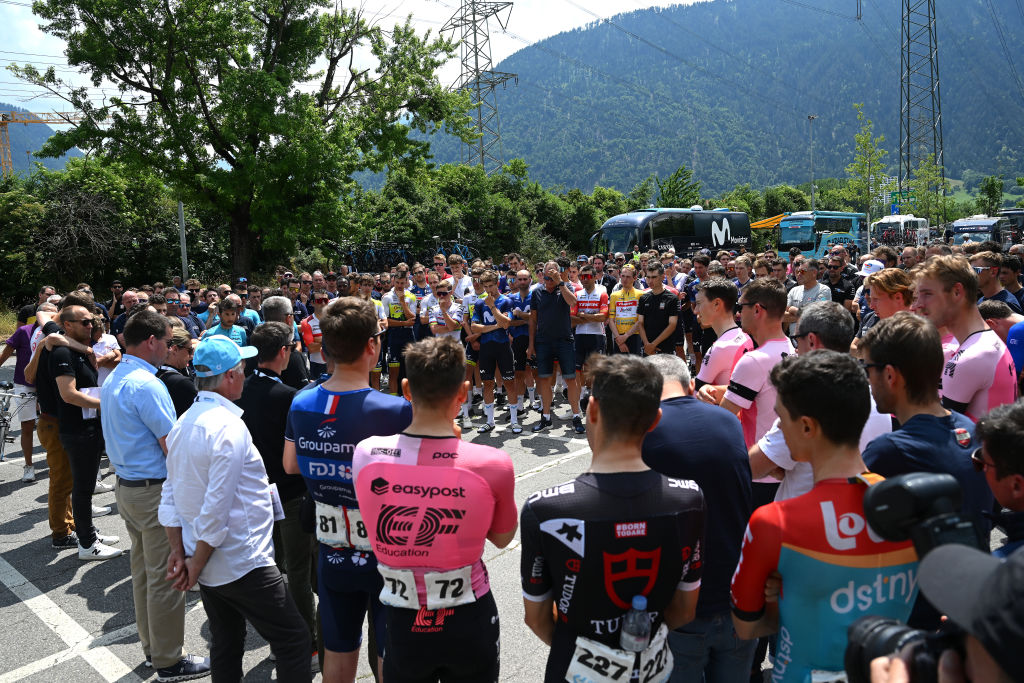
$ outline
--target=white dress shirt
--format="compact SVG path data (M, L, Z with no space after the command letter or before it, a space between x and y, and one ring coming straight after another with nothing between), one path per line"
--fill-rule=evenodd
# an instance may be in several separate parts
M254 569L275 565L272 540L274 516L270 485L261 456L253 444L249 431L240 417L243 411L231 402L215 392L200 391L194 404L180 418L167 436L167 478L163 485L159 516L160 523L166 527L181 527L186 556L192 556L200 539L215 548L199 577L201 585L215 587L240 579Z

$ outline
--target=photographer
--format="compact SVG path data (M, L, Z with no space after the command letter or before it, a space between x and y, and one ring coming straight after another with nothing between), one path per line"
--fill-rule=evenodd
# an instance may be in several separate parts
M1024 545L1024 455L1019 448L1024 439L1024 399L1014 403L1001 406L993 410L982 418L977 425L976 437L982 447L972 453L971 459L974 467L982 472L996 500L1005 510L994 516L995 524L1005 532L1008 537L1005 544L992 553L998 557L1005 558Z
M975 549L952 544L936 548L920 564L919 586L921 590L953 623L966 631L964 642L964 657L950 649L943 651L938 664L938 683L1005 683L1024 680L1024 659L1020 655L1024 642L1024 613L1018 608L1024 598L1024 552L1018 551L1004 561ZM913 680L911 674L914 645L909 645L896 656L875 658L871 663L871 683L907 683Z

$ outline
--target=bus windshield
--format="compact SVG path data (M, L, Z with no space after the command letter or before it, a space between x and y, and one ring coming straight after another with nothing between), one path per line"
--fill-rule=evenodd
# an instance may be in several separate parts
M780 238L779 242L780 250L787 250L793 247L799 247L803 249L811 248L814 244L815 240L815 233L813 225L786 224L784 221L780 226Z
M623 225L619 226L603 226L594 237L594 253L613 253L620 252L631 255L638 243L636 236L637 231L635 225Z

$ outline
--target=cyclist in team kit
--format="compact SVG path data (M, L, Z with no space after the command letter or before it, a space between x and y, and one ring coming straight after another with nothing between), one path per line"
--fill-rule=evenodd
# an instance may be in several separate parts
M733 370L743 355L754 348L753 340L735 322L735 309L739 293L736 285L725 278L710 278L698 284L693 307L701 325L713 329L717 337L711 347L703 356L695 382L699 397L706 402L719 404L729 382Z
M383 679L388 683L497 682L499 674L499 620L482 555L486 539L501 549L511 543L517 527L513 464L507 452L461 440L453 426L469 387L464 379L465 353L453 338L433 338L414 343L406 351L407 376L402 393L412 402L413 420L400 434L369 437L357 445L353 461L355 486L372 549L378 558L377 568L384 581L380 598L386 606L387 640Z
M625 682L637 679L653 683L666 682L673 666L666 633L694 619L702 571L704 500L698 486L692 480L671 479L648 469L641 457L641 442L660 417L661 374L645 361L633 355L592 356L593 385L586 432L593 454L590 470L573 480L530 495L521 511L521 576L527 625L550 649L544 680L549 683L565 681ZM637 596L646 598L644 619L649 621L650 643L624 651L621 641L624 618Z
M323 681L351 683L355 679L364 618L368 609L372 609L378 650L385 641L385 620L379 595L383 586L353 485L352 460L356 444L369 436L395 434L406 428L412 419L411 408L406 400L370 389L367 379L379 356L382 333L374 307L368 301L342 296L327 307L320 323L323 353L334 365L331 376L320 385L297 394L288 417L283 458L285 471L303 476L315 504L316 535L320 544L317 577L322 636L324 645Z

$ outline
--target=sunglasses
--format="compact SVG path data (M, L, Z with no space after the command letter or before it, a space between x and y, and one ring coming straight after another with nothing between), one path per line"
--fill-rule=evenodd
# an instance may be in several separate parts
M811 333L798 333L800 334L790 335L789 338L794 347L798 346L799 339L807 336Z
M982 456L982 449L980 446L971 453L970 457L974 470L979 473L983 473L989 467L995 467L994 463L985 462Z
M752 306L757 305L757 302L739 302L735 305L735 309L737 313L741 312L745 306Z
M163 341L168 349L174 348L176 345L172 338L169 338L165 340L160 340L158 341Z
M179 302L178 305L183 308L190 308L191 306L191 304L189 303Z
M325 304L329 303L329 299L327 298L316 298L318 299L314 299L314 303L317 304Z
M309 284L307 285L312 285L313 281L311 280L302 280L301 279L300 284L304 285Z
M864 370L865 374L870 374L869 372L871 368L882 368L886 367L886 364L876 363L871 363L859 362L860 367Z
M841 266L837 265L829 265L827 266L828 270L837 270L841 269Z
M987 270L996 268L996 266L986 266L982 267L976 266L972 266L973 270L979 275Z
M67 322L73 322L78 323L84 326L91 327L98 323L99 321L92 318L87 319L73 320Z
M589 280L594 279L594 275L588 274L581 274L579 279L585 280Z

